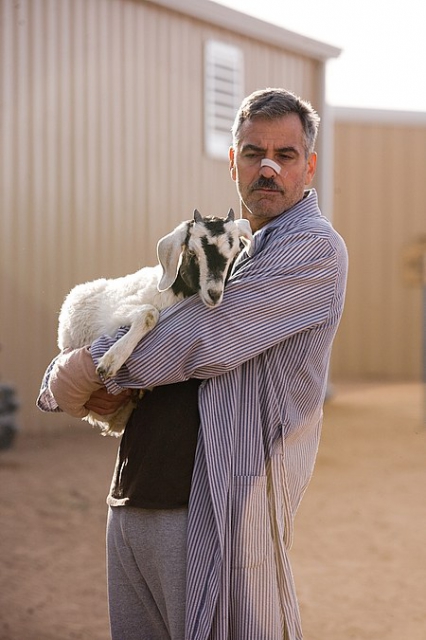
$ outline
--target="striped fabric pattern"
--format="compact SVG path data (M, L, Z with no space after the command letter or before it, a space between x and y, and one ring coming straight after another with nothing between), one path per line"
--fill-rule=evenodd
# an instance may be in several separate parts
M137 388L177 382L193 377L203 379L199 392L201 421L189 510L187 610L186 640L303 640L299 612L288 552L292 541L294 516L311 477L318 448L331 347L343 309L347 269L347 252L343 241L319 210L315 190L310 190L302 201L257 232L249 250L242 253L236 262L221 305L209 310L194 296L162 312L159 324L139 345L115 379L106 383L112 393L124 387ZM104 336L92 345L93 358L96 363L114 340Z

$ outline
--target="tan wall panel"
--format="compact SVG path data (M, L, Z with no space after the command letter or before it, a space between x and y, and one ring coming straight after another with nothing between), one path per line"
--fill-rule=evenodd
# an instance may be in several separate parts
M403 277L402 258L405 248L426 233L425 203L426 199L426 126L410 126L406 124L385 124L358 122L337 122L335 129L335 192L334 215L335 224L345 238L349 248L350 264L346 309L338 335L333 358L333 375L338 378L397 380L415 380L421 377L422 330L421 289L407 286Z
M103 276L116 276L155 262L155 242L178 222L191 216L194 206L204 213L225 214L230 206L237 206L235 187L228 175L227 162L209 159L203 151L203 56L205 39L213 37L239 45L244 51L246 93L258 87L284 85L314 101L318 99L318 63L149 3L126 0L3 0L0 4L1 89L2 103L0 193L1 202L0 277L0 377L16 384L22 407L19 420L24 430L48 429L71 422L68 418L42 415L34 406L43 369L56 352L56 318L64 296L75 283Z

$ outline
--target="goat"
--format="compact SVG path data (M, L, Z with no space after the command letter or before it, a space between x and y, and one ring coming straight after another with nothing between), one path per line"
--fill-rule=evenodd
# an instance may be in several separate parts
M158 264L154 267L144 267L135 273L114 279L100 279L75 286L66 297L59 314L58 335L58 345L61 350L78 348L89 344L102 335L114 336L120 327L129 325L129 330L101 357L96 372L105 379L115 376L140 340L156 325L161 310L197 292L206 307L213 308L221 303L227 278L231 267L241 248L240 241L247 245L252 237L249 222L244 219L235 220L234 211L230 209L226 218L210 216L204 217L195 209L193 219L181 223L170 233L158 241L157 250ZM130 403L111 415L102 417L92 412L85 419L91 424L100 428L103 434L120 436L134 407L134 403Z

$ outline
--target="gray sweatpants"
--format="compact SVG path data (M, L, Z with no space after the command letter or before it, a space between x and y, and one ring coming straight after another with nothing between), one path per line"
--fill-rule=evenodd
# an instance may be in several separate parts
M187 509L165 510L149 510L124 507L114 507L109 510L107 533L107 561L109 609L112 640L184 640L185 617L186 559Z

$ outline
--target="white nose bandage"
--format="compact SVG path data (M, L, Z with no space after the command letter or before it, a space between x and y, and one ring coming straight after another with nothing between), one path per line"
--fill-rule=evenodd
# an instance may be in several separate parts
M271 168L279 175L281 172L281 168L277 163L272 160L265 158L261 160L261 167L266 166L270 167Z

